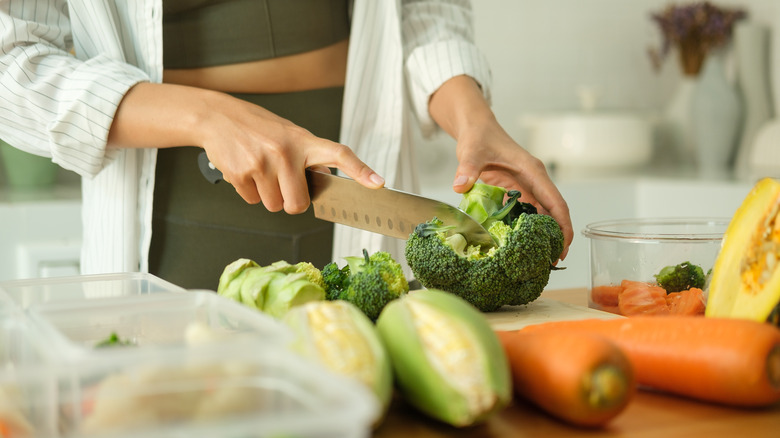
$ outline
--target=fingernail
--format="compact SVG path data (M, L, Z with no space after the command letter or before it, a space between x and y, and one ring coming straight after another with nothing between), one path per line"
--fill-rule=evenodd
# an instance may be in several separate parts
M375 185L380 186L384 185L385 181L382 177L375 173L373 173L369 178L371 182L373 182Z
M464 185L468 183L468 179L467 177L462 175L458 175L455 179L453 185L455 186L459 186Z

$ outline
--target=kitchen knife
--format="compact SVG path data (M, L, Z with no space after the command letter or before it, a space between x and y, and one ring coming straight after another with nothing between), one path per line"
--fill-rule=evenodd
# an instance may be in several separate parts
M497 245L494 240L484 227L463 211L446 203L406 192L389 188L370 189L349 178L306 169L306 174L310 197L316 218L406 240L417 225L437 217L446 225L454 226L453 231L462 234L470 244L492 247ZM199 168L208 181L216 183L223 179L221 172L211 164L204 151L198 157Z

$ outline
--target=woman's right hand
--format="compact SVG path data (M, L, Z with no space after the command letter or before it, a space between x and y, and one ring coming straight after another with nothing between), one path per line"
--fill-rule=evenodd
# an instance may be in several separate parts
M109 136L109 144L121 147L157 147L198 146L204 148L212 164L221 171L225 180L234 186L238 194L250 204L262 203L269 211L284 211L291 214L304 213L310 204L305 173L306 168L337 168L366 187L377 188L384 186L384 180L356 156L350 147L315 136L305 129L258 106L223 93L180 85L143 83L135 86L128 92L117 110Z

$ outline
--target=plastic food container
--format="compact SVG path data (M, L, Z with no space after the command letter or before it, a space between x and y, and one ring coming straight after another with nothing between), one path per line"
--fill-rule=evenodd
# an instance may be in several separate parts
M115 334L122 342L129 343L131 348L178 346L216 339L225 339L239 335L247 335L265 340L269 344L287 345L292 339L292 333L283 323L231 300L206 291L191 291L185 293L130 296L108 300L70 301L55 302L39 306L29 311L29 319L44 338L52 340L48 354L66 360L72 360L85 356L102 353L105 349L95 347Z
M63 363L55 367L33 366L0 375L0 388L11 403L0 406L0 417L11 436L64 438L109 437L200 437L231 436L254 437L284 436L328 438L356 438L369 436L371 424L378 412L377 400L360 383L334 374L280 347L255 339L187 347L177 347L155 351L118 349L83 362Z
M125 274L113 276L92 276L3 283L0 287L0 391L0 432L15 437L55 438L194 437L237 436L247 437L292 436L304 438L369 437L380 408L374 395L360 383L334 373L290 350L291 331L278 320L208 291L184 291L148 275ZM113 334L130 345L95 348L96 344ZM94 290L105 291L106 284L112 287L111 294L91 294Z
M589 307L625 315L616 301L623 280L656 284L655 277L665 266L673 266L686 262L700 266L705 274L711 270L721 247L722 237L730 222L728 218L641 218L604 221L588 224L581 233L589 239L589 257L590 273L588 293ZM702 294L706 303L706 283Z
M23 309L53 302L78 301L152 294L157 293L186 292L181 288L150 274L142 273L120 273L118 274L104 274L8 281L0 283L0 307L2 307L4 297Z

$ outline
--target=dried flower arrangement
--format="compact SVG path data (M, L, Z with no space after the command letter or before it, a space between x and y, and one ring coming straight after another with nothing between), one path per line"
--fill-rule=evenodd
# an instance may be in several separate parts
M677 49L683 73L690 76L698 75L707 54L710 50L723 46L730 40L733 26L735 22L746 17L744 10L722 8L706 1L681 6L673 4L669 5L660 12L651 14L651 18L660 28L662 36L662 42L661 49L651 48L650 53L651 59L655 68L659 69L664 58L673 48Z

